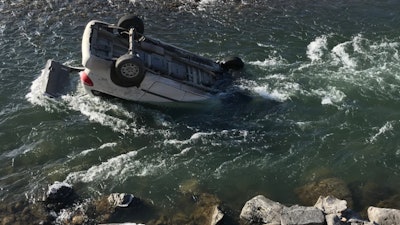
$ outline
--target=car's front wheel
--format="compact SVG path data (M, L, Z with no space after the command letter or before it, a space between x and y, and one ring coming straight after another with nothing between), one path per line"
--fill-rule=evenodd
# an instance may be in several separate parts
M117 85L127 87L135 86L139 86L142 81L144 78L144 65L140 58L136 56L130 54L126 54L118 58L115 64L115 71L113 74L113 80Z

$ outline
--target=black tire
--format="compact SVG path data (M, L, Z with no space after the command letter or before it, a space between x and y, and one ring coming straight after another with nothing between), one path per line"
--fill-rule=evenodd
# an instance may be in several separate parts
M141 19L137 16L132 14L128 14L120 18L117 24L117 26L125 29L128 30L131 28L134 28L138 34L136 34L135 39L139 39L144 32L144 24L142 19ZM125 34L124 36L126 36Z
M145 70L144 65L140 58L130 54L126 54L118 58L115 64L115 70L112 74L112 78L113 82L120 86L127 87L137 86L138 87L144 78L144 74Z
M239 70L243 69L244 65L244 62L238 57L232 57L227 59L226 58L225 62L221 63L221 67L227 70L231 69L234 70Z

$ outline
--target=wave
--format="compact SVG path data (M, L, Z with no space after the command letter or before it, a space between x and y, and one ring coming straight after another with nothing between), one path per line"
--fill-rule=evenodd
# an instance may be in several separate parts
M308 60L304 60L291 62L278 53L278 49L274 49L268 45L258 44L260 47L259 51L265 51L266 45L270 53L263 59L251 60L247 62L251 67L248 71L257 75L255 79L243 79L240 83L240 87L266 99L270 99L281 102L290 101L294 99L299 99L303 101L307 99L319 99L321 106L333 106L340 110L347 110L350 105L354 104L353 99L393 101L400 100L398 93L400 86L400 60L398 50L400 42L385 38L371 39L362 34L357 34L346 40L333 32L316 37L307 44L304 54Z

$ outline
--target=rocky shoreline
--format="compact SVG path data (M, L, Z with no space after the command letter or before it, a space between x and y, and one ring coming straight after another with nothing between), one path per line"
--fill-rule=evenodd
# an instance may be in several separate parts
M104 225L119 224L132 225L136 224L157 225L183 224L194 225L222 225L226 224L241 225L259 224L280 225L400 225L400 195L395 195L375 207L371 206L360 215L351 209L353 202L350 191L343 186L344 182L336 178L328 178L320 181L311 183L296 189L302 202L306 202L308 206L292 205L286 205L272 200L262 195L257 195L246 202L241 210L233 210L228 207L215 195L200 191L197 180L190 180L179 186L183 197L181 201L182 208L180 212L174 212L162 210L154 203L139 198L131 194L123 193L115 193L96 199L81 199L70 184L57 182L50 186L43 201L38 201L34 203L18 202L11 204L0 204L0 225L16 225L33 224L48 225L52 224L69 225L89 225L100 224ZM385 204L394 208L383 207ZM314 203L309 203L314 198Z

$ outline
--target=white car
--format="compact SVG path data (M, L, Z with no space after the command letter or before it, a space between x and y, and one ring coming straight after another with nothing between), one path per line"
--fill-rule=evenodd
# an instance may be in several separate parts
M132 15L126 15L119 20L117 25L95 20L89 22L86 26L82 40L82 63L83 67L80 73L81 80L87 92L96 95L108 95L132 101L149 102L189 102L205 100L222 91L231 84L233 79L232 72L243 68L244 64L240 58L234 57L224 62L217 62L203 57L166 43L143 35L144 29L143 21L139 17ZM74 69L50 60L44 71L49 74L47 83L46 94L51 96L56 97L66 79L61 74Z

